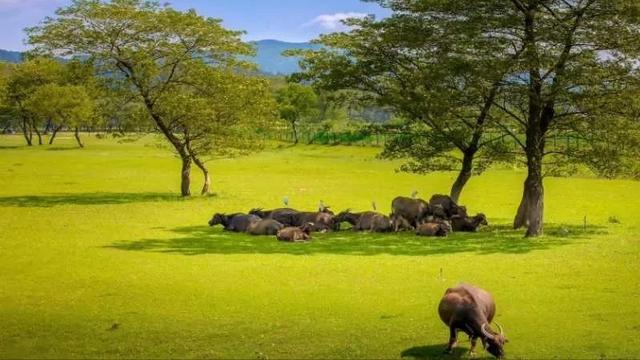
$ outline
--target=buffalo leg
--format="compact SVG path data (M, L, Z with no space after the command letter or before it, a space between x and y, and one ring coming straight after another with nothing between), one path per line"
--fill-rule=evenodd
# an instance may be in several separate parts
M469 355L473 357L476 355L476 349L478 337L476 336L470 336L471 346L470 350Z
M453 328L455 327L450 327L450 337L449 341L448 346L445 351L445 353L450 354L452 353L453 348L457 346L457 329Z

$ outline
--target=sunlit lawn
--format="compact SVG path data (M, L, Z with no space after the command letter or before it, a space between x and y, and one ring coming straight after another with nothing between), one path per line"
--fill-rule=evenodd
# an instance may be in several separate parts
M286 195L292 208L315 209L320 200L336 209L370 210L373 200L384 213L395 195L408 195L416 188L422 196L447 192L455 173L443 173L421 176L395 173L398 163L375 160L376 149L349 147L277 147L251 157L211 161L216 197L179 199L179 161L149 138L119 144L116 140L87 139L87 148L79 151L68 136L55 146L24 148L18 135L0 139L0 358L361 358L440 357L449 333L437 316L436 306L445 289L460 282L474 283L493 292L498 305L497 320L504 326L510 341L506 349L508 358L638 358L640 354L640 182L579 178L546 180L546 237L528 241L509 226L521 193L524 171L503 168L472 179L461 200L473 212L486 212L491 225L478 234L456 234L446 239L426 239L407 234L372 235L347 232L317 235L311 244L283 244L270 237L251 237L209 228L206 223L212 213L246 211L254 207L280 207ZM469 341L461 336L461 348L453 357L466 357ZM195 194L202 179L193 171Z

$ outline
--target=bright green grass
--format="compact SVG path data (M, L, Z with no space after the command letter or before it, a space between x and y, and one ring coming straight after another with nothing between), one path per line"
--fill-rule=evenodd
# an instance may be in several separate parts
M511 340L506 349L509 358L640 358L640 182L547 178L547 236L530 241L508 228L519 199L524 172L513 170L495 170L472 180L461 199L472 212L484 211L492 225L478 234L456 234L446 239L422 239L409 234L377 235L342 233L318 235L311 244L280 244L272 238L255 238L211 229L205 224L213 212L247 211L251 207L278 207L287 195L293 208L314 209L320 199L336 209L368 210L373 200L387 213L391 198L419 190L422 196L448 191L454 173L419 176L394 173L397 164L375 160L376 149L341 147L283 147L245 158L211 162L216 197L182 200L177 197L179 161L147 139L125 144L87 138L88 148L78 151L68 137L54 147L24 148L18 136L0 139L0 358L398 358L404 353L418 358L439 356L449 334L437 316L436 305L447 287L466 281L483 287L495 294L499 320ZM461 336L461 348L453 357L463 356L469 342ZM194 171L194 191L198 190L200 175ZM620 220L620 224L609 224L611 215Z

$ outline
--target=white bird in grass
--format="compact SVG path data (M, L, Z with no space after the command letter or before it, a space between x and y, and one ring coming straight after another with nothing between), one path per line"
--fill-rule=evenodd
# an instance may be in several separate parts
M288 196L286 196L283 198L283 202L285 206L288 206L289 204L289 200Z
M418 191L416 190L414 190L411 196L414 200L417 196L418 194Z

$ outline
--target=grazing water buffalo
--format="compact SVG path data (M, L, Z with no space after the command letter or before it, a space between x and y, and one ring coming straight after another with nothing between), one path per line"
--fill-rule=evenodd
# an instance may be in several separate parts
M300 213L297 210L289 208L281 208L267 211L260 209L253 209L248 213L258 216L263 219L272 219L277 221L287 226L293 226L293 218L295 214Z
M228 215L219 213L215 214L209 222L209 226L222 225L226 231L241 232L246 232L249 226L253 223L261 220L259 216L254 215L250 215L239 213Z
M392 215L395 219L399 219L401 217L408 221L412 227L417 228L420 223L430 215L429 210L429 204L425 201L421 199L415 199L404 197L397 197L392 202ZM397 227L395 230L398 231Z
M450 196L437 194L432 196L429 202L429 207L434 207L441 206L444 211L446 215L446 219L450 219L452 217L457 215L465 217L467 216L466 207L457 205Z
M370 212L352 213L348 210L339 214L334 218L334 222L340 223L343 222L348 222L353 225L352 230L357 231L384 232L388 232L393 230L393 225L391 220L388 216L375 212Z
M484 214L480 213L473 217L464 217L456 215L451 218L451 223L454 231L465 232L475 232L480 225L488 225L486 217Z
M278 231L284 228L283 224L275 220L271 219L264 219L250 224L246 232L251 235L277 235Z
M439 305L438 312L441 319L449 328L450 332L450 336L448 346L445 351L449 354L457 344L457 335L458 331L463 331L470 337L471 343L471 348L470 353L474 355L478 337L480 338L485 349L497 358L502 358L504 355L504 346L507 341L504 335L502 327L498 324L499 332L492 330L490 325L494 317L496 308L495 303L491 295L484 290L468 285L461 285L455 288L451 288L447 289Z
M303 242L311 240L310 232L314 224L308 223L300 227L287 227L282 229L276 234L276 238L280 241L291 242Z
M445 237L452 231L452 227L450 223L445 220L440 221L435 221L424 223L419 226L416 231L416 235L421 236L428 236Z

